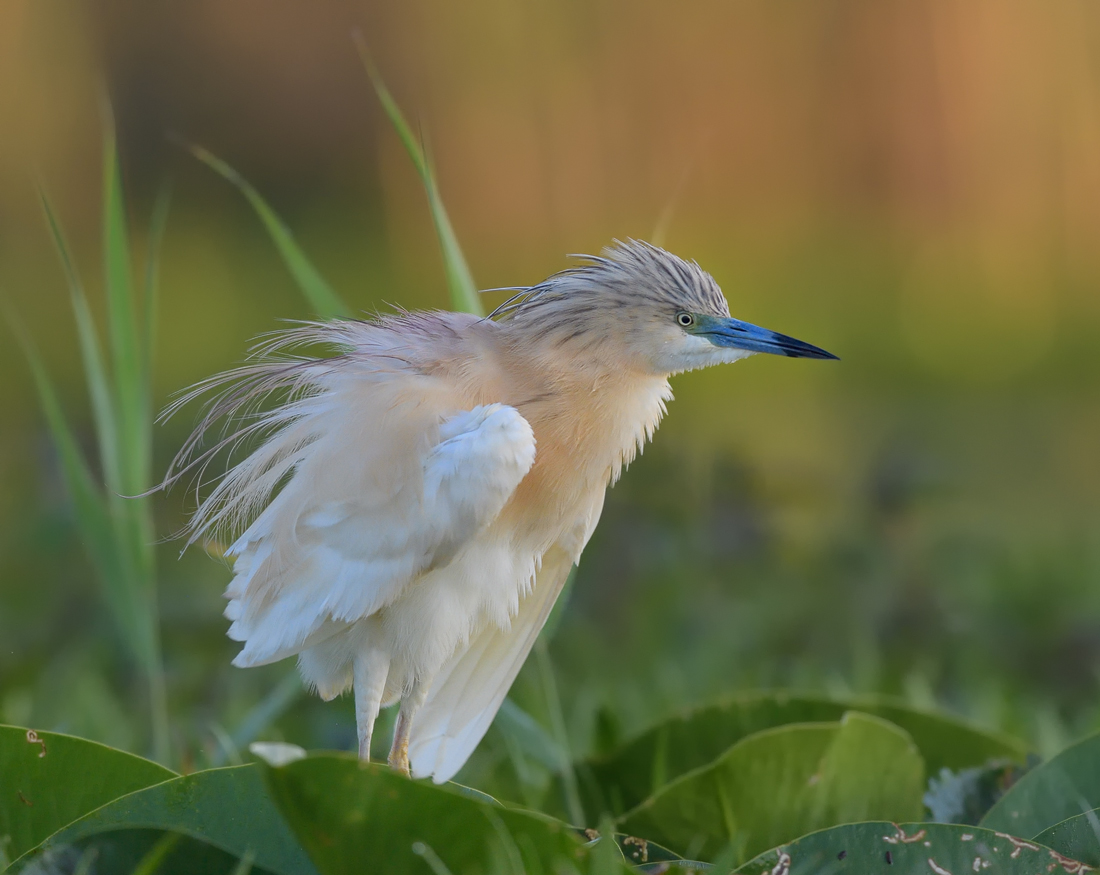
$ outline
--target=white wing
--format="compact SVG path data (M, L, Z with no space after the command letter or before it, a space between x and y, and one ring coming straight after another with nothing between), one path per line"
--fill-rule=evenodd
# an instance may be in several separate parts
M534 461L535 440L528 422L513 408L497 403L443 416L438 412L448 399L427 381L400 380L390 384L376 384L360 397L337 398L326 407L328 421L304 451L288 484L228 551L235 559L235 576L227 591L231 637L246 644L233 663L243 666L260 665L293 655L391 603L409 582L430 569L447 565L459 549L497 516Z

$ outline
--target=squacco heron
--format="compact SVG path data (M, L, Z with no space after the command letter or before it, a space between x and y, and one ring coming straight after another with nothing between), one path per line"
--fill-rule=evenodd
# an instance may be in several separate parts
M646 243L628 241L519 293L486 318L450 312L411 312L364 321L310 322L272 336L247 365L200 384L176 403L219 389L202 422L173 465L169 480L244 439L256 448L223 475L189 521L191 540L243 528L228 551L234 574L226 593L230 638L244 643L233 664L255 667L296 655L303 680L326 701L353 689L360 757L368 760L374 723L381 707L400 702L389 762L395 769L444 783L459 770L486 732L599 519L606 490L653 435L672 396L669 376L762 353L821 359L836 358L818 347L732 318L719 286L701 267ZM202 450L204 432L224 416L237 424L213 447ZM332 357L302 356L301 347L335 347ZM268 412L253 412L273 396Z

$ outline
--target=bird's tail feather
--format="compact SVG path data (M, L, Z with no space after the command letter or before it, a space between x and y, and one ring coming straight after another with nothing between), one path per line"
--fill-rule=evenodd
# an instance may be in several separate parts
M409 749L411 769L415 777L431 776L436 783L447 782L458 772L487 731L534 643L563 587L573 562L565 550L554 548L546 554L534 588L520 603L518 612L507 631L491 625L477 635L466 649L454 656L436 675L427 699L414 720Z

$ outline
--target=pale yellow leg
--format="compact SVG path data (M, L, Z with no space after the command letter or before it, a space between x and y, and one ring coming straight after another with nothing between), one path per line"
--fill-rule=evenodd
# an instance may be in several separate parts
M358 739L358 750L360 761L369 762L371 742L374 724L378 716L388 674L390 661L385 653L376 649L367 649L357 655L353 664L353 683Z
M412 726L412 722L416 713L425 700L427 692L427 685L418 682L411 692L402 699L395 727L393 742L388 759L388 763L391 768L406 775L410 775L410 768L408 756L408 749Z

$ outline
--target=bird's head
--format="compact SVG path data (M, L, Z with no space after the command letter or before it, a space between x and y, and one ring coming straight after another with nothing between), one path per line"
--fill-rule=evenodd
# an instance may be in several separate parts
M588 257L583 265L562 272L519 294L492 314L510 321L526 336L578 352L584 352L657 374L670 374L739 360L758 353L821 359L837 359L821 348L731 317L726 300L714 279L697 265L645 242L629 241L606 249L602 257Z

